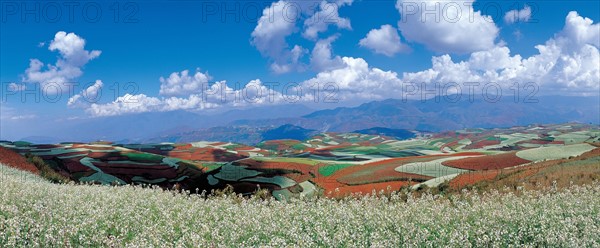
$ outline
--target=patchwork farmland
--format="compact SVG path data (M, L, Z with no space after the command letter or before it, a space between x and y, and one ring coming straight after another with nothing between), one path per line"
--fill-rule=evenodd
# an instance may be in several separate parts
M399 140L381 135L346 133L322 133L305 140L270 140L262 142L255 146L233 143L200 141L191 143L127 144L114 144L109 142L46 144L32 144L25 142L1 142L1 146L21 155L41 157L55 172L75 182L124 185L128 184L155 185L168 189L174 188L194 192L219 190L231 186L234 192L246 195L252 194L260 189L265 189L277 199L291 198L301 195L319 195L342 197L352 194L367 194L373 191L395 191L409 187L415 189L436 187L445 183L456 185L455 180L475 184L482 180L492 180L494 175L517 168L524 169L543 161L573 158L599 149L600 132L597 126L571 123L558 125L518 127L503 129L471 129L432 134L423 134L407 140ZM466 181L465 176L473 177Z

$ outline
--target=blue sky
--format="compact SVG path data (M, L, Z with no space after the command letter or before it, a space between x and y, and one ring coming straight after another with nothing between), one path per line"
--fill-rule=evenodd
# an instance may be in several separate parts
M189 97L203 90L191 86L205 81L194 81L194 77L168 80L170 74L189 70L188 75L207 76L207 87L219 81L235 90L236 82L243 86L258 79L261 87L267 82L289 83L296 82L308 92L309 83L324 81L338 83L339 105L398 97L401 85L407 82L464 82L474 78L480 80L498 80L502 87L513 82L539 79L540 93L553 94L598 95L598 25L600 5L599 1L475 1L475 20L455 23L434 22L417 14L408 15L405 25L398 23L403 17L401 9L410 5L423 6L421 1L368 1L336 0L324 5L321 1L293 3L289 1L270 2L156 1L126 3L117 1L83 2L73 8L71 21L68 6L63 3L25 2L2 1L0 44L0 80L3 84L2 121L5 127L12 121L42 118L91 118L99 116L182 109L196 112L254 106L250 104L225 104L215 99L209 104L198 103ZM26 78L31 58L43 62L42 73L61 59L68 60L59 52L68 50L70 45L50 51L50 45L57 40L59 31L64 31L62 38L74 37L86 43L80 52L88 52L87 57L68 68L82 71L67 80L78 83L73 94L79 94L98 79L102 82L97 88L103 95L93 108L91 103L75 99L63 92L58 102L22 100L19 89L10 89L12 95L7 95L9 83L25 86L29 91L49 78L36 79ZM273 27L265 28L263 36L256 35L263 12L281 5L301 8L302 14L284 30ZM116 94L111 87L117 82L121 88L125 82L135 82L140 88L134 95L143 94L137 101L146 106L155 103L156 107L131 107L113 101L128 92L122 90ZM335 21L323 24L326 28L309 38L306 22L319 10ZM541 52L536 45L544 45L561 53L554 60ZM554 63L556 68L542 73L531 68ZM566 19L573 20L569 27L582 33L566 32ZM431 64L435 56L441 62L437 68ZM266 24L277 23L276 13L274 19L266 18ZM311 61L311 56L322 59L322 64ZM238 9L225 14L224 8L234 9L237 3ZM293 60L295 45L300 58ZM282 65L287 69L274 69L274 64ZM492 17L485 22L480 16ZM507 21L507 13L515 18ZM529 57L536 61L525 63ZM593 23L586 23L585 18L591 19ZM484 59L476 61L470 59L475 57ZM452 2L462 6L465 2Z

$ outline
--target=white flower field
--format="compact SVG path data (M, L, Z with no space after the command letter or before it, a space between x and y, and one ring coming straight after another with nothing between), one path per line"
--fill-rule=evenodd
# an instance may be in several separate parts
M266 246L276 247L291 246L352 247L441 246L464 247L520 247L527 246L596 247L600 245L600 184L573 186L565 190L529 191L478 194L469 192L450 197L427 195L402 199L396 194L386 197L368 197L340 200L322 198L304 199L292 199L288 201L267 201L229 196L204 198L195 194L180 194L162 190L129 186L62 185L50 183L34 175L0 165L0 246L17 247L97 247L243 247Z

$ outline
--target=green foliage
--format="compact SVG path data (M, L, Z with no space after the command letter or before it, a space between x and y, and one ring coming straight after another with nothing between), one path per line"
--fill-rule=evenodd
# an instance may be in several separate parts
M149 153L135 153L131 152L133 153L124 153L123 155L127 156L130 160L134 161L145 162L161 162L164 157L162 156Z
M35 156L29 153L25 154L26 159L36 167L39 171L41 176L46 179L54 183L66 183L70 181L70 179L62 175L57 172L48 164L41 158L37 156Z
M329 165L326 165L319 168L319 173L324 176L329 176L333 174L337 171L354 165L355 164L333 164Z
M17 141L13 143L16 147L26 147L32 144L32 143L24 141Z
M290 147L294 149L297 150L303 150L307 148L304 144L300 143L296 144L295 144Z
M436 187L433 188L431 192L432 194L436 194L445 195L451 192L452 190L448 181L446 181L440 184Z
M267 189L262 189L258 188L254 193L252 196L253 199L268 200L272 198L272 196L269 190Z
M225 188L221 189L217 189L212 191L211 194L212 196L217 197L222 197L230 195L236 195L233 186L229 184L227 184Z

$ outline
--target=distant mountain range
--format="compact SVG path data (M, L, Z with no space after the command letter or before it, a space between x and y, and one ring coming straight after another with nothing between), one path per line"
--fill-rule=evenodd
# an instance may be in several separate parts
M72 122L58 130L48 130L48 134L31 134L37 137L26 137L22 140L49 143L63 141L83 141L106 140L129 143L134 142L186 142L202 140L231 141L246 143L255 143L265 139L278 139L285 138L300 139L312 133L325 132L367 132L378 133L401 138L409 133L396 133L392 130L414 130L434 132L476 127L484 128L507 127L534 124L574 122L600 124L600 97L541 96L537 97L537 102L524 103L522 99L520 103L514 103L512 97L504 97L502 101L493 103L480 100L470 101L464 95L459 102L447 102L442 98L437 102L432 99L426 101L390 99L365 103L355 107L343 107L314 111L302 105L294 104L260 107L205 115L183 111L148 113L111 117L93 118Z
M397 99L391 99L366 103L356 107L344 107L317 111L299 118L289 119L242 120L233 122L234 125L247 125L251 126L291 124L321 131L346 132L374 127L430 131L454 130L473 127L489 128L500 127L506 127L536 123L561 123L565 122L600 123L600 97L578 97L554 96L552 97L538 97L538 103L514 103L511 98L493 103L477 100L470 102L467 98L455 103L442 100L438 102L430 100L424 102L417 100L404 101Z

